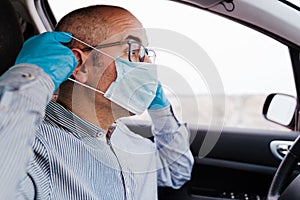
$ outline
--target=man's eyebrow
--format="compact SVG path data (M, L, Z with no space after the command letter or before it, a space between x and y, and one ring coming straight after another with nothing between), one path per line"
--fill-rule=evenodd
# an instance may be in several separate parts
M142 43L141 39L135 36L131 35L127 36L125 40L131 40L129 39L133 40L138 41L136 42Z

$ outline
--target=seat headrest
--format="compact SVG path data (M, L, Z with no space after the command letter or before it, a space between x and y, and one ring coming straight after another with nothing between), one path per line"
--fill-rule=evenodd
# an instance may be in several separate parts
M23 37L20 25L18 19L17 15L10 1L8 0L0 0L0 76L10 67L14 65L15 61L16 58L22 46L23 42Z

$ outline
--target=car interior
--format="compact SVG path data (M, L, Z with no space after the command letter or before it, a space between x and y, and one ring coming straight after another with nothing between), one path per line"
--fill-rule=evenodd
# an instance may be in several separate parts
M0 59L0 74L3 74L7 69L9 67L13 65L18 53L22 46L24 40L17 16L12 5L11 5L9 1L2 1L0 5L0 9L1 15L0 22L1 26L0 35L1 40L0 43L0 49L2 53L1 52Z
M299 127L299 99L292 97L286 99L294 98L293 112L283 124L270 114L274 102L281 97L285 99L286 95L272 93L266 100L261 115L268 120L283 125L292 131L287 132L274 130L260 130L230 127L224 127L214 147L204 157L200 152L207 139L208 135L217 135L219 130L212 129L208 132L208 126L188 124L191 134L191 143L190 147L195 159L191 180L186 183L183 187L177 190L165 187L159 187L158 197L162 200L177 200L242 199L248 200L269 199L300 199L299 189L300 185L299 175L300 171L299 160L300 152ZM53 30L56 20L46 0L31 1L7 0L0 0L0 75L13 65L16 57L24 41L30 37L39 33ZM258 9L262 4L255 8L248 0L173 0L177 3L202 9L242 24L271 37L282 43L287 45L293 69L297 94L300 94L300 62L299 58L300 42L300 30L296 36L295 30L300 29L300 25L292 28L292 23L286 24L286 34L275 29L280 26L268 24L272 19L274 24L285 25L282 18L276 20L276 16L272 18L271 14L262 9L259 17L265 17L260 24L252 22L254 9ZM151 137L151 130L148 123L133 123L128 120L128 127L146 137ZM300 17L299 9L298 14L292 13L290 17ZM250 6L247 13L243 6ZM294 9L285 4L288 10ZM236 12L231 12L230 9L236 9ZM279 5L270 3L275 7ZM274 113L278 112L275 107ZM34 4L34 8L29 6ZM35 8L35 13L31 10ZM36 14L40 16L35 18Z

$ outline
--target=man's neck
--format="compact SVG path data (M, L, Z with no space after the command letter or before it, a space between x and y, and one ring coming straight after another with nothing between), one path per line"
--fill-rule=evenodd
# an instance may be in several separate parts
M112 114L111 109L104 106L98 106L94 104L96 103L84 103L87 102L91 102L87 99L85 99L81 98L76 100L77 103L69 103L65 101L62 98L58 97L57 102L58 103L78 116L82 119L83 119L97 126L106 131L107 131L110 125L114 122L114 118Z

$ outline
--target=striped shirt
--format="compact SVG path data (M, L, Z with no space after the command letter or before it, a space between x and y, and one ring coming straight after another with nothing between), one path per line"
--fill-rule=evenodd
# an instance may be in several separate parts
M0 79L0 199L16 199L15 194L20 199L114 199L120 200L125 199L157 199L157 185L179 188L190 178L193 162L193 158L189 149L189 134L184 124L178 122L169 107L158 111L149 111L153 124L154 142L132 132L128 129L122 118L116 121L114 131L110 138L106 137L106 133L100 128L80 118L57 103L52 102L48 103L45 114L45 107L51 95L50 91L53 89L53 84L49 77L32 66L16 67ZM29 80L24 80L24 73L31 73L33 78ZM12 90L9 86L8 79L14 86Z

